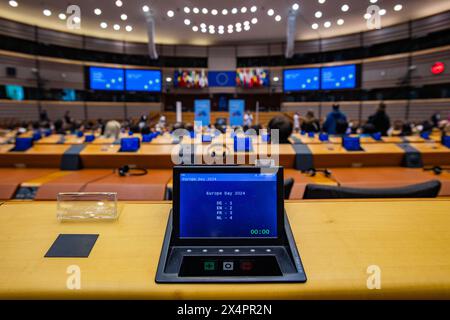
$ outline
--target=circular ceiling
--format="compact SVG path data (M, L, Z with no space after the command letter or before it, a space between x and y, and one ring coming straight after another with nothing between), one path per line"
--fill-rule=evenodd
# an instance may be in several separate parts
M215 0L115 0L90 1L84 0L75 1L47 0L43 1L33 0L1 0L0 5L0 17L55 30L111 39L142 42L148 42L146 14L152 16L155 23L155 41L160 44L180 44L211 45L240 43L277 42L285 42L287 21L290 14L296 16L297 40L303 40L333 37L341 35L369 30L368 22L374 23L373 8L378 11L381 27L384 27L450 10L450 1L446 0L270 0L219 1ZM71 5L76 5L79 10L80 16L74 16ZM76 29L77 22L80 28Z

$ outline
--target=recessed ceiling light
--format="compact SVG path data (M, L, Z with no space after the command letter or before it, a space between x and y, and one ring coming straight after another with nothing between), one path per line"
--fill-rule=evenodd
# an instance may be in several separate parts
M386 14L388 12L384 9L380 9L382 10L379 10L379 14L382 16Z
M219 25L218 29L219 28L220 29L224 29L224 26L223 25Z
M203 23L199 26L203 29L206 28L206 24L204 23Z
M321 4L323 4L327 1L325 0L318 0L318 2Z
M224 30L223 29L219 29L218 33L220 34L224 34Z
M228 29L228 31L226 31L230 34L233 33L233 29Z
M274 82L278 82L279 81L279 77L276 77L276 75L273 79Z
M167 77L166 80L166 82L170 83L172 80L172 78L171 77Z
M244 20L243 25L248 25L251 23L249 21L245 21Z
M117 31L120 30L120 25L116 24L113 26L113 29Z
M199 30L198 26L193 26L192 29L195 33L196 32Z
M167 16L171 18L172 17L174 16L174 11L170 10L167 12Z
M46 10L43 10L43 14L46 16L51 16L52 12L48 9L44 9Z
M299 8L300 7L298 3L294 3L292 6L292 9L295 11L297 11Z
M128 25L125 27L125 28L127 32L131 32L133 30L132 26Z
M11 0L13 1L9 1L9 5L12 7L18 7L18 3L19 2L15 1Z
M122 7L123 3L121 0L117 0L115 3L116 6L118 7Z
M206 28L202 28L201 31L202 33L206 33L207 31L207 29Z
M330 21L326 21L324 24L324 27L327 28L331 27L331 22Z
M189 12L190 14L190 8L188 7L184 7L184 12L188 14Z
M370 0L370 3L374 4L378 2L378 0Z
M277 15L275 18L275 20L278 22L282 20L280 19L282 19L280 15Z
M319 25L317 23L314 23L314 25L313 23L311 27L313 27L311 28L315 30L318 29Z
M242 24L238 22L237 24L236 22L236 28L241 28Z
M233 29L234 26L231 24L229 26L228 24L228 29Z
M227 9L223 9L222 11L222 15L227 15L228 14L228 10Z
M74 16L73 21L78 24L78 23L82 22L81 21L80 17L75 17Z
M344 12L347 12L349 9L350 8L349 5L345 4L341 6L341 10Z
M142 8L143 12L149 12L150 9L148 5L144 5Z
M242 30L241 28L236 28L236 32L240 33Z
M273 9L269 9L267 12L267 13L269 16L273 16L274 14L274 10Z
M208 13L208 9L207 8L203 8L202 11L203 14L207 14Z
M64 13L60 13L58 16L60 20L65 20L66 19L66 15Z
M245 25L244 28L245 31L249 31L250 29L250 25Z
M343 25L344 24L344 20L342 19L338 19L337 22L338 25Z
M367 20L371 18L371 14L370 13L366 13L364 16L365 19Z
M258 20L256 17L252 19L251 22L253 24L255 24L259 21Z
M317 11L316 13L315 11L315 17L317 18L321 18L323 14L322 13L321 11Z
M100 27L104 29L108 27L106 26L108 26L106 22L102 22L100 25Z
M231 10L232 14L237 14L238 10L237 8L234 8Z
M94 11L95 14L97 15L101 15L102 14L102 10L98 8L97 7Z
M212 9L211 12L212 15L217 15L218 13L219 12L215 9Z
M251 12L253 13L257 11L257 6L252 6L250 9Z
M215 34L215 30L214 29L210 29L209 32L211 34Z
M126 21L124 20L128 20L126 19L128 18L126 14L122 14L121 16L121 20Z
M397 4L396 6L395 4L394 10L397 11L401 11L403 7L401 4Z
M199 8L195 7L194 6L193 11L196 15L197 14L200 12Z
M241 13L246 13L247 11L247 7L242 7L241 9Z
M190 25L191 23L192 22L188 19L185 19L184 22L185 25Z

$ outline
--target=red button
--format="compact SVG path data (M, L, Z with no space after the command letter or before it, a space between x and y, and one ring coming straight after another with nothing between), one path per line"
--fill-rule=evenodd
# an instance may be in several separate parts
M248 261L245 261L240 263L240 269L244 271L251 271L253 268L253 263Z

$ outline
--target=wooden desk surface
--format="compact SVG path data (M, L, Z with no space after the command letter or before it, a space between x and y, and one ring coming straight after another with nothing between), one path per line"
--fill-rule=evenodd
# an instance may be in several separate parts
M286 209L308 278L306 284L186 284L156 284L154 280L170 205L161 203L147 204L120 203L120 219L114 222L80 223L59 223L56 219L56 204L52 202L29 203L23 202L7 202L0 206L0 252L2 259L0 266L0 299L35 298L92 299L96 298L163 299L380 299L436 298L450 299L450 200L409 200L405 201L355 201L286 203ZM60 233L99 233L99 238L89 258L42 258ZM81 290L68 290L65 285L68 278L66 271L71 264L81 268ZM381 268L381 290L368 290L366 285L368 277L367 268L375 264Z

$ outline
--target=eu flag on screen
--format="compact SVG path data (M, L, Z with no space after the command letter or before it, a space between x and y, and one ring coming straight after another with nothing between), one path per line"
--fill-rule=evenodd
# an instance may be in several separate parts
M209 87L235 87L236 85L236 72L234 71L209 71L208 73L208 77Z
M344 66L330 67L326 67L322 68L321 72L322 90L345 89L351 89L356 87L356 65L346 65Z

